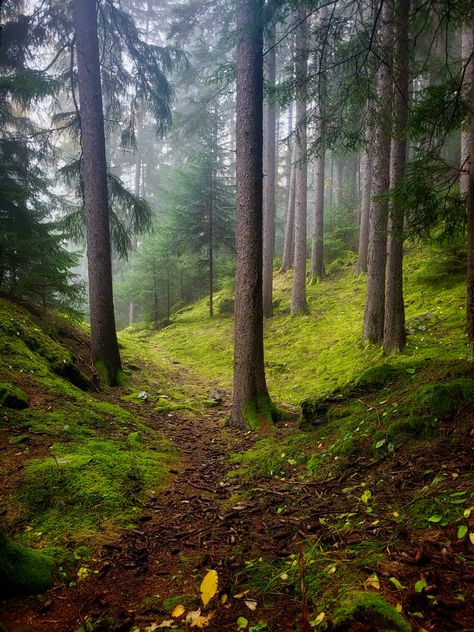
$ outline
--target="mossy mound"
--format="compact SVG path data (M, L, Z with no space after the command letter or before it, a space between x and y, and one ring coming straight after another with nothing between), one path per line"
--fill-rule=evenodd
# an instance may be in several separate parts
M334 632L347 632L353 628L354 624L364 624L369 627L366 629L371 632L412 632L412 628L400 614L388 603L380 596L371 592L353 592L344 599L334 613L333 622L333 628Z
M384 387L396 377L398 373L397 369L389 364L385 363L384 364L373 366L367 369L355 379L353 384L355 388L351 389L352 390L368 392L376 391Z
M50 556L35 550L24 547L11 540L7 535L4 529L0 527L0 594L7 596L37 594L42 593L53 586L53 561Z
M460 378L451 382L443 384L427 384L420 388L415 394L413 398L413 409L420 415L428 415L433 418L440 420L446 420L456 414L461 404L473 398L474 396L474 380L470 378Z
M0 405L9 408L20 410L29 407L29 397L19 388L7 383L0 383Z

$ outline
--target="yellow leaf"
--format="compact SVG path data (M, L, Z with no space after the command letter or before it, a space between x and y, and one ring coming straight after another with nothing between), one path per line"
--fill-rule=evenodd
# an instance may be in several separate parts
M331 574L335 573L337 568L336 565L334 565L330 567L327 572L329 573L327 574Z
M240 599L244 597L244 596L250 592L251 591L247 590L245 592L239 593L235 595L234 596L235 599Z
M395 607L395 610L399 613L401 613L403 610L402 606L398 601Z
M319 625L324 619L325 618L325 614L326 613L322 612L318 614L318 615L315 619L315 620L311 622L311 625L315 627Z
M245 600L245 604L250 610L255 611L257 607L257 602L254 600Z
M166 628L171 628L174 626L174 622L172 619L168 619L158 623L153 623L146 628L145 627L145 632L155 632L156 630L160 630Z
M209 602L215 595L217 591L218 581L218 573L214 570L210 570L206 575L203 580L200 587L201 599L205 607Z
M398 511L394 511L393 514L394 517L399 517L399 513Z
M229 599L228 595L225 592L221 597L221 604L223 605L227 603Z
M172 612L171 615L173 618L177 618L181 617L184 613L185 611L185 607L181 604L180 604L176 606Z
M380 588L380 582L378 577L376 573L374 573L370 576L369 576L365 582L365 585L374 588L377 590L381 589Z
M199 608L197 611L193 611L189 612L186 618L186 623L191 625L189 627L196 627L201 629L208 627L210 622L214 616L214 612L211 612L207 615L201 615L201 611Z
M474 546L474 533L472 532L469 533L469 537L471 544L473 544Z

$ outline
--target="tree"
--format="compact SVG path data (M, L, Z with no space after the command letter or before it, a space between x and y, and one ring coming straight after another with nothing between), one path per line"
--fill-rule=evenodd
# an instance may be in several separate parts
M263 96L263 43L262 0L242 0L238 3L237 16L238 43L237 47L236 126L236 255L234 325L234 382L232 416L232 425L257 427L262 420L271 421L273 409L266 385L264 363L263 338L262 279L262 145L263 141L262 118Z
M395 0L394 21L393 93L392 112L392 135L390 157L390 188L393 194L390 201L387 257L383 347L386 354L400 351L406 345L405 315L403 293L403 244L404 216L403 207L398 201L397 189L401 186L405 171L407 148L406 129L408 117L409 59L408 25L410 4L410 0Z
M117 385L121 368L120 358L116 334L112 288L110 228L104 125L97 27L97 7L96 0L74 0L73 5L74 26L76 42L81 131L83 188L88 263L92 358L96 366L102 371L107 382L111 385Z
M358 246L358 273L367 273L367 268L369 231L369 219L371 192L372 168L372 161L371 146L372 132L368 128L366 132L367 146L361 158L361 181L362 195L360 215L359 235Z
M266 111L265 165L265 176L264 180L265 186L263 217L263 317L269 317L273 316L272 299L273 271L273 262L275 243L275 215L276 211L275 198L276 176L276 106L274 93L276 72L275 26L271 23L268 28L268 35L267 42L269 50L267 60L267 82L269 93Z
M293 283L291 301L291 315L301 314L307 312L306 291L306 253L307 193L307 167L306 158L307 148L306 125L306 102L304 93L307 76L307 28L304 11L300 9L297 14L302 23L297 27L295 48L296 84L297 95L296 108L296 121L297 129L295 142L296 146L295 161L296 165L295 184L295 217L294 240L295 246Z
M390 136L391 132L390 121L392 90L391 71L391 52L392 38L391 34L392 14L391 1L387 0L383 5L379 28L379 53L380 61L376 79L377 100L375 106L374 149L372 175L373 173L369 221L369 246L367 284L362 340L380 344L383 340L385 296L385 272L387 245L387 228L388 208L386 194L389 190L390 178Z
M296 166L294 162L296 153L295 141L289 149L290 157L290 168L288 188L288 195L286 216L284 236L283 253L281 271L286 272L293 266L294 247L294 227L296 192L295 182L296 178Z
M467 320L468 338L470 350L469 356L470 360L474 361L474 57L474 32L467 19L462 32L462 55L464 67L464 94L469 110L469 121L462 133L461 151L462 169L468 173L461 176L461 193L466 201L467 213L468 253L467 278Z

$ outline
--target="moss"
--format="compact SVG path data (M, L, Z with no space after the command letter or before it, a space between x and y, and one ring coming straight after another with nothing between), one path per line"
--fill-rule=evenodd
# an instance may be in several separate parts
M29 398L21 389L11 384L4 383L0 383L0 405L8 408L19 409L23 409L29 407Z
M50 555L31 549L22 546L7 537L5 530L0 527L0 593L5 596L36 594L42 593L53 586L53 561Z
M354 385L358 391L370 392L382 388L395 378L398 372L392 365L384 363L382 364L370 367L364 371L361 375L354 380Z
M411 632L412 628L400 614L387 602L380 595L370 592L354 592L349 594L346 598L342 600L340 605L335 611L333 617L333 628L334 632L346 632L351 629L354 624L366 624L368 632Z
M386 433L390 438L397 439L401 437L412 437L420 439L426 439L435 435L439 429L439 424L437 420L429 418L421 418L417 416L411 415L404 419L400 419L389 426Z
M472 399L474 396L474 380L467 378L461 378L445 384L426 384L417 391L413 398L413 407L421 414L428 414L437 419L442 420L448 419L456 414L462 402Z
M252 429L256 429L260 427L264 424L271 424L276 421L281 420L284 415L284 412L277 408L273 403L270 397L266 392L258 395L251 400L245 403L242 407L242 415L248 427Z

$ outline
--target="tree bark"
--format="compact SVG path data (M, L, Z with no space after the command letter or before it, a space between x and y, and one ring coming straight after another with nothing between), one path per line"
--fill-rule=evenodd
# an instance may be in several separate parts
M244 426L257 427L263 421L271 421L273 409L266 386L264 364L263 338L262 279L262 148L263 141L262 124L263 90L263 4L261 0L242 0L238 3L237 16L237 28L239 39L237 49L236 136L236 263L234 319L234 380L233 403L231 421L234 426Z
M408 27L410 0L396 0L394 21L395 29L393 72L393 98L392 135L390 159L390 187L392 191L400 184L405 174L407 147L406 129L408 117L409 79L409 52ZM403 349L406 343L405 314L403 292L403 242L404 214L395 197L390 202L386 280L384 335L383 347L386 354L397 352Z
M276 177L276 104L273 94L268 100L266 112L266 141L265 145L266 157L265 163L266 169L264 184L265 190L263 216L263 314L267 319L273 315L272 300L273 272L273 263L275 244L275 218L276 210L275 199ZM267 43L270 50L267 59L267 82L271 90L274 86L276 79L276 48L271 48L275 42L275 28L272 24L269 29Z
M88 265L92 359L110 385L117 385L121 366L115 326L112 285L111 251L104 125L97 27L97 7L96 0L73 0L73 11L77 58L81 127L82 165Z
M385 295L385 269L386 263L388 207L386 200L382 196L389 190L390 180L390 136L391 132L390 119L392 90L391 71L391 29L392 9L390 0L386 0L383 6L379 31L380 51L381 58L376 80L377 100L375 106L374 150L372 173L373 173L369 221L369 243L367 285L362 341L366 342L379 343L383 341Z
M293 141L289 188L288 205L286 217L283 253L281 272L286 272L293 266L294 242L294 231L295 211L296 189L295 185L296 177L296 168L295 163L296 149L296 145Z
M462 49L463 63L466 64L463 93L466 101L470 106L470 114L469 125L462 131L462 145L461 158L463 169L468 175L461 174L460 188L466 202L468 220L467 225L468 249L467 278L467 328L469 347L469 360L474 362L474 61L473 57L474 51L474 33L470 23L466 22L462 34Z
M367 149L363 154L361 167L362 183L361 217L359 231L358 260L358 274L367 273L368 244L369 236L369 215L371 191L372 167L372 159L370 145L370 138L368 138L368 145ZM371 137L370 130L366 136Z
M306 101L304 91L307 78L307 28L304 11L300 9L298 13L299 20L303 20L296 31L295 61L296 75L296 87L298 94L296 104L296 122L297 128L295 165L296 163L295 188L296 201L295 206L295 215L294 242L295 246L294 263L294 271L291 302L291 315L306 313L307 309L306 294L306 266L307 248L306 244L307 224L307 165L306 161L307 145L306 122Z

